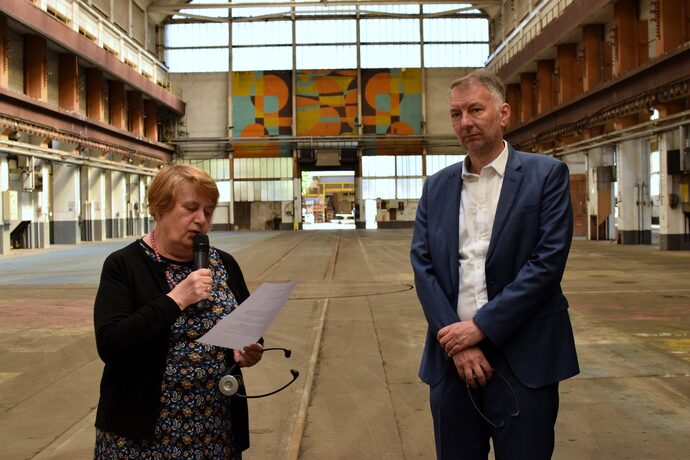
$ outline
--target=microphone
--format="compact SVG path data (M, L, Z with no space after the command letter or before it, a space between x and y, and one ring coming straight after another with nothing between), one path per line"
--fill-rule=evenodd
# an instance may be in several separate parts
M199 233L194 236L193 241L193 265L195 271L201 268L208 268L209 264L209 239L207 235ZM206 299L202 299L196 304L200 308L204 308L208 305Z

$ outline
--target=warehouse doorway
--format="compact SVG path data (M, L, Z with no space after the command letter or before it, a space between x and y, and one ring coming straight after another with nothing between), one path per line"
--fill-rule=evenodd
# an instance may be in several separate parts
M310 170L312 171L302 171L301 176L302 195L301 212L302 228L306 230L355 229L355 210L356 204L355 181L355 172L346 170L332 171Z

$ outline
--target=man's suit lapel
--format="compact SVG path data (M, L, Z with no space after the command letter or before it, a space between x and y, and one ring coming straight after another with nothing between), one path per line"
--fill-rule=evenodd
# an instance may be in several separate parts
M521 164L515 150L509 145L509 154L500 195L497 207L493 226L491 239L486 258L488 264L505 224L506 220L511 212L523 179L523 174L520 170Z

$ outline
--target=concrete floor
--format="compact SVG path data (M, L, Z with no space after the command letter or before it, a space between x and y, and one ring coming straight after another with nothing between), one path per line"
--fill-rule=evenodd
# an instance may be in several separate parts
M211 233L211 243L236 255L252 290L265 281L280 282L299 277L300 282L289 302L266 333L266 345L291 347L292 358L268 354L260 365L245 372L250 392L261 392L288 381L290 367L301 371L298 381L279 395L250 402L252 444L244 459L434 459L433 439L427 387L416 378L425 324L413 287L409 256L410 230L328 231ZM574 241L563 286L570 301L582 373L561 385L561 406L554 459L682 459L690 453L690 252L662 252L646 246L620 246L607 242ZM92 328L92 306L102 262L107 254L131 240L54 247L40 251L15 251L0 258L0 459L86 459L92 456L95 408L102 365L96 354Z

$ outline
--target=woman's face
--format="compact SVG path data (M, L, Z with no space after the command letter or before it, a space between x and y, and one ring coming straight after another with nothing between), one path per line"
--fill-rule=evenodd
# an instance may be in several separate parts
M156 224L156 234L165 239L170 250L174 252L185 251L191 252L193 248L193 239L196 234L201 233L206 234L209 230L215 206L211 200L199 194L194 184L190 182L184 182L177 188L176 201L171 210L162 215Z

